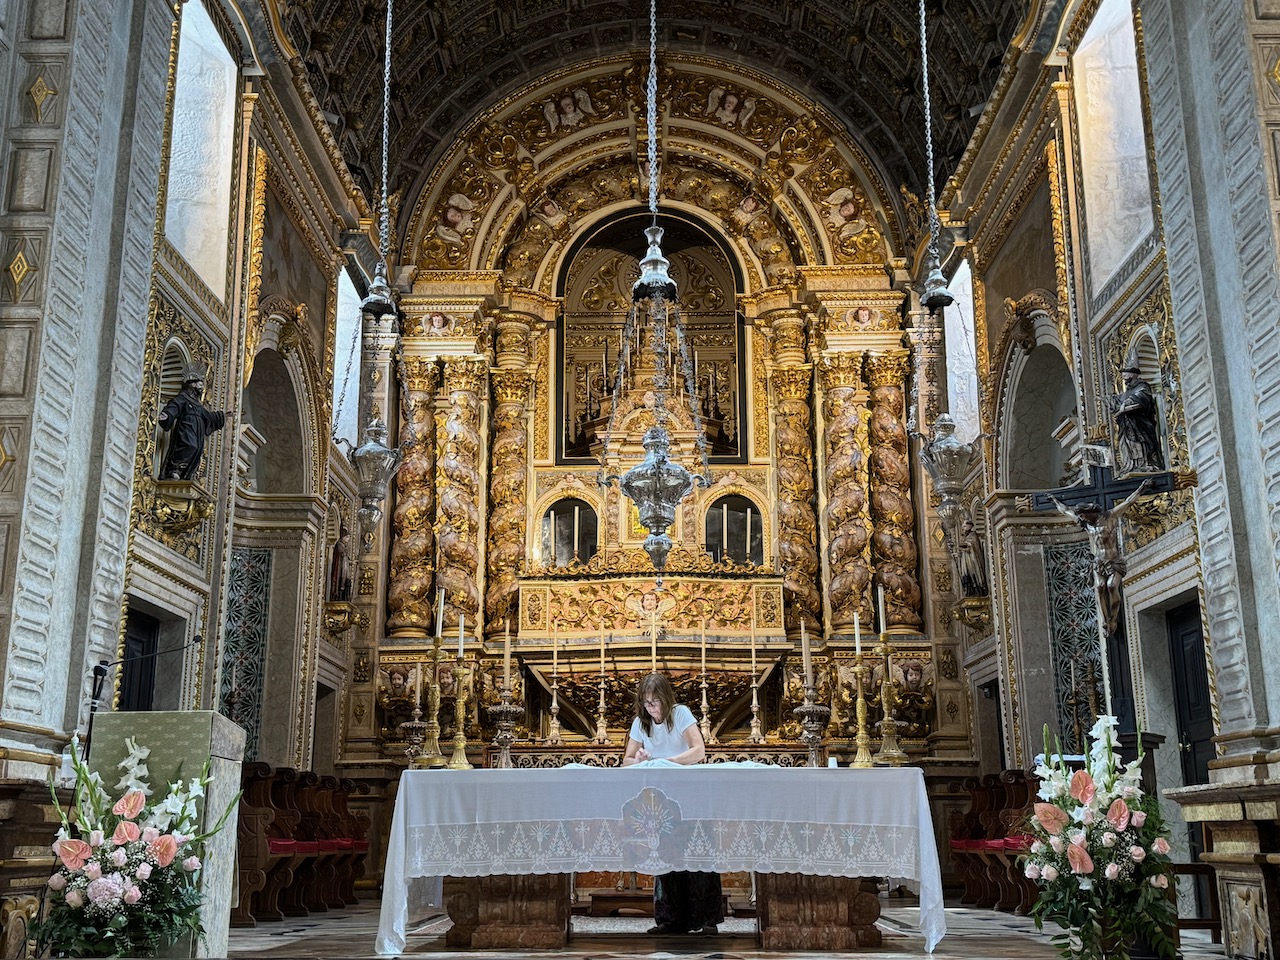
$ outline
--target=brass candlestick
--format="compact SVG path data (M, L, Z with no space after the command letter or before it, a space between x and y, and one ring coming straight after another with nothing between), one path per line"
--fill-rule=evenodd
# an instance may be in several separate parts
M440 728L439 716L441 695L439 680L441 656L441 637L437 636L433 640L431 679L428 688L427 720L420 752L411 761L414 766L420 768L442 768L446 766L446 759L443 755L439 742Z
M894 712L896 707L897 697L895 690L896 685L890 675L890 670L894 648L889 645L886 636L881 634L881 643L877 649L878 655L883 656L886 667L881 689L882 718L881 723L881 748L875 756L875 762L882 765L900 766L909 758L900 748L897 737L897 729L901 722L896 719Z
M701 676L701 712L700 729L705 745L714 745L718 743L712 732L707 692L708 688L707 678L704 670Z
M467 738L465 733L466 713L466 695L465 682L468 672L461 655L452 670L455 690L455 729L453 741L453 752L447 764L447 768L453 770L473 769L466 755Z
M428 723L421 721L422 712L419 705L415 702L410 721L401 722L397 727L404 733L408 745L404 752L409 759L411 765L416 767L421 766L420 762L425 735Z
M809 753L807 767L821 767L820 753L823 742L823 731L830 713L829 707L816 701L817 689L813 684L805 684L805 701L793 709L793 713L800 721L802 728L801 741L806 744Z
M854 669L857 689L856 700L856 733L855 742L857 750L852 766L856 768L868 768L875 765L870 751L871 739L868 727L868 706L865 696L865 684L870 670L864 662L863 654L857 653Z
M558 674L553 673L551 682L552 700L550 707L550 721L548 731L548 736L545 741L546 745L558 746L563 744L558 716L559 711L558 696Z
M753 677L752 684L752 695L750 733L747 739L748 743L763 743L765 739L762 733L761 725L759 717L758 690L758 681Z
M612 740L608 737L606 714L606 694L605 689L606 673L602 670L599 675L598 688L599 694L597 719L595 735L593 742L597 744L606 745L612 744Z
M501 769L509 769L513 767L510 750L514 740L514 727L524 712L523 707L513 703L512 691L507 684L503 684L500 695L500 702L486 708L489 715L494 719L498 732L494 741L499 747L499 756L497 767Z

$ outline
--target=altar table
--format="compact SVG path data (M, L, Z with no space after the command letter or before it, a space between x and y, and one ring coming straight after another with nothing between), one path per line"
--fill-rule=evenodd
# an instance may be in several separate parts
M674 870L739 871L831 877L882 877L920 892L920 932L930 953L946 932L938 857L924 780L919 768L787 768L705 764L681 767L431 770L407 770L401 776L389 838L376 952L383 956L399 954L405 947L409 878L444 876L475 877L562 874L591 871L633 871L657 875Z

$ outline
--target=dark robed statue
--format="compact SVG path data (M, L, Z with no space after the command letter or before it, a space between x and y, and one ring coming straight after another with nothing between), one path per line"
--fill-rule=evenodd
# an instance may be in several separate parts
M185 374L181 391L165 405L158 418L158 425L171 436L161 469L160 480L194 480L198 473L206 439L210 434L223 428L228 412L208 410L201 401L205 384L203 372L189 367Z
M1116 469L1122 473L1163 471L1165 467L1158 424L1158 405L1150 385L1142 378L1135 353L1131 353L1121 371L1125 389L1112 398L1112 410L1117 433Z

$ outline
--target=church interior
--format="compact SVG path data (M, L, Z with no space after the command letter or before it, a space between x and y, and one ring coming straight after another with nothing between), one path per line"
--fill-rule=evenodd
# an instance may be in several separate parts
M348 894L379 897L399 782L406 770L620 766L641 679L661 671L697 717L708 759L785 766L907 766L922 772L946 891L1001 916L1026 912L1026 885L984 887L958 847L1029 811L1039 753L1083 754L1098 716L1114 715L1170 828L1180 918L1219 937L1226 957L1272 957L1280 930L1280 662L1272 648L1280 613L1280 0L658 0L654 17L646 0L16 0L0 12L5 102L0 323L0 945L17 957L53 862L50 783L96 718L211 710L244 732L237 924L269 926L270 869L255 890L251 776L329 782L366 853L351 859ZM574 889L644 902L651 878L586 871ZM748 872L724 875L731 898L753 890Z

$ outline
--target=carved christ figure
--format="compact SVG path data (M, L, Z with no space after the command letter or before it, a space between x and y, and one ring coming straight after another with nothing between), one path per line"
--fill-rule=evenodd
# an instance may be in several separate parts
M1109 637L1116 632L1122 607L1122 588L1126 565L1120 546L1120 525L1122 516L1146 491L1150 481L1145 480L1125 499L1106 511L1096 502L1085 503L1074 510L1048 494L1060 511L1076 520L1088 533L1094 557L1095 585L1107 634Z

